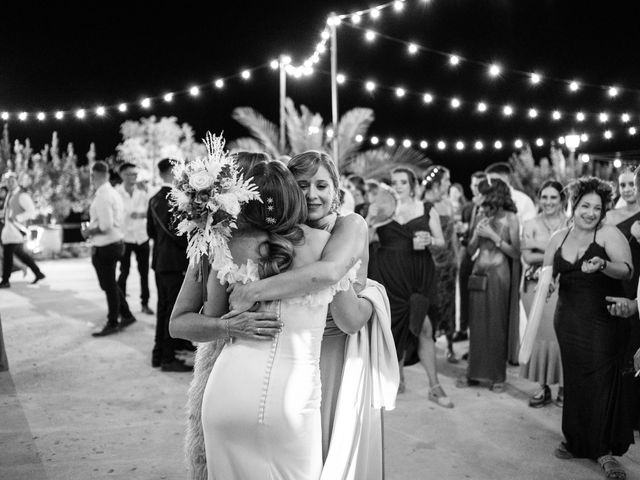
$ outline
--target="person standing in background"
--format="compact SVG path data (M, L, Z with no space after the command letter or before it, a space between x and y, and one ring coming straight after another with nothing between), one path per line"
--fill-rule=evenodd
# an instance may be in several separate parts
M131 254L135 253L138 271L140 278L141 312L152 316L154 312L148 307L149 295L148 281L150 248L146 225L147 220L148 194L137 186L138 171L136 166L131 163L125 163L119 167L119 173L124 183L115 188L123 199L124 215L123 224L124 244L125 250L121 261L118 282L119 287L126 296L126 284L130 268Z
M95 196L90 207L90 222L82 225L81 233L85 239L90 239L92 247L92 263L96 272L101 289L105 292L107 298L108 312L106 325L99 331L91 334L96 337L111 335L128 326L136 321L130 310L125 298L116 281L116 270L117 264L124 252L122 225L123 211L122 198L109 183L109 167L104 161L96 161L91 168L91 181L95 189ZM122 314L122 321L118 322L118 316Z
M158 164L159 175L162 181L162 185L159 191L150 198L147 215L146 230L148 235L153 241L152 268L155 273L157 292L157 308L155 341L152 353L152 367L161 367L162 371L191 371L192 367L187 365L176 357L176 352L183 340L173 338L169 333L169 320L188 267L188 262L186 254L187 246L187 236L177 236L173 223L168 198L172 188L173 178L173 166L170 159L164 158Z
M33 271L35 277L32 283L33 285L46 277L41 271L30 254L25 251L23 246L28 231L23 223L34 217L36 212L34 203L29 195L19 187L16 172L7 172L3 176L8 188L8 194L5 200L2 232L0 238L3 249L3 259L2 280L0 284L0 288L10 288L10 276L13 270L13 256L15 255Z

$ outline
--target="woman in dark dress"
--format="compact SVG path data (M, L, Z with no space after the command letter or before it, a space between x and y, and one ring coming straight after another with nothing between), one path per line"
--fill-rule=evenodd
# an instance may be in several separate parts
M435 289L435 265L428 247L432 245L444 246L444 241L438 215L429 203L422 203L416 196L417 182L416 174L408 168L398 167L391 172L392 186L398 195L398 207L393 218L385 224L376 226L376 235L379 245L374 260L370 261L369 276L385 287L390 301L392 329L400 366L400 392L404 391L403 365L411 365L420 361L427 374L430 388L428 399L448 409L454 406L438 382L436 367L435 347L431 322L426 318ZM372 216L376 215L376 205L371 205L368 212Z
M519 275L512 274L516 269L512 266L520 260L519 237L519 225L515 206L506 183L498 179L486 179L479 184L479 191L482 195L481 215L468 246L471 257L475 258L469 284L469 325L470 331L469 354L469 365L466 377L459 378L456 386L463 387L488 382L491 390L497 393L503 392L505 383L509 332L508 327L513 304L518 301L518 293Z
M565 387L562 428L565 439L555 451L556 457L566 459L576 457L597 460L602 467L607 478L626 478L626 474L613 455L623 455L633 441L633 433L622 391L622 367L629 326L629 319L612 316L608 311L605 296L621 297L623 293L622 280L630 279L633 273L629 245L618 229L602 223L612 196L611 186L595 177L582 177L570 186L573 225L554 234L545 252L544 265L553 265L554 275L559 275L559 297L554 322L561 353Z

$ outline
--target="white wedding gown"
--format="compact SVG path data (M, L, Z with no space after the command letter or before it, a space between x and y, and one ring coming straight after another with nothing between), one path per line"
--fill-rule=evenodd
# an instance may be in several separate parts
M322 471L321 420L320 414L321 388L319 359L328 306L336 292L348 288L350 279L355 279L356 265L340 284L311 295L263 304L260 309L278 312L283 325L282 331L271 341L237 339L223 348L212 370L204 393L202 415L209 480L257 479L274 480L304 480L319 479ZM230 277L232 281L258 280L256 265L250 261Z

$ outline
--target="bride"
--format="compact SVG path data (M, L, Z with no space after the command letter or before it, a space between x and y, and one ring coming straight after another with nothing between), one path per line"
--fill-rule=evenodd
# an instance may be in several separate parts
M298 479L318 479L322 469L322 444L320 410L321 396L319 358L328 305L338 288L334 286L306 296L261 303L259 317L268 320L257 321L250 312L227 320L219 318L229 310L227 287L236 283L246 283L305 266L318 260L329 238L329 233L304 226L307 211L305 199L293 176L281 162L273 161L256 165L251 172L263 202L253 200L246 205L229 245L235 264L240 266L223 275L213 270L207 281L207 295L202 316L194 312L202 302L199 289L185 281L173 311L170 328L172 336L199 342L227 339L211 371L204 393L202 405L202 421L209 479L293 478ZM340 282L342 288L349 288L349 282ZM270 318L264 311L272 312Z

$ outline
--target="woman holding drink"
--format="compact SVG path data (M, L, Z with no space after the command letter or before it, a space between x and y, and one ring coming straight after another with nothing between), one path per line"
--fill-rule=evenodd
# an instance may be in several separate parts
M438 215L430 202L422 203L416 196L417 182L416 174L410 168L398 167L391 172L392 187L398 195L398 207L393 217L382 224L372 225L379 242L379 248L370 262L370 277L384 285L390 301L392 329L400 366L400 380L399 393L404 391L403 365L411 365L420 362L426 371L430 386L428 399L441 406L451 409L453 405L438 382L432 326L427 314L435 292L435 265L428 246L445 246ZM376 205L372 204L369 209L369 220L377 215Z

